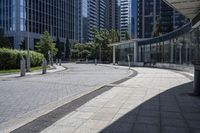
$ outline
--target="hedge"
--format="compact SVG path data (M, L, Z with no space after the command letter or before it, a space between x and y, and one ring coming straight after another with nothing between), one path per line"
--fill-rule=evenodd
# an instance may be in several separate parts
M1 70L10 69L19 69L20 67L20 61L22 58L22 56L25 60L26 58L26 56L27 52L25 51L20 50L16 50L4 48L0 48L0 68ZM41 65L44 58L43 54L37 52L31 51L30 50L30 55L31 67L41 66L39 65Z

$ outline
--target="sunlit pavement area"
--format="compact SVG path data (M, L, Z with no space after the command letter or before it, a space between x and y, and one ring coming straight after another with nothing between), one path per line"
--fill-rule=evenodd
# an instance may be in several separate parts
M95 90L103 85L108 84L115 81L127 76L132 72L127 69L118 69L110 67L96 66L93 64L65 64L63 65L69 69L61 72L53 73L45 75L29 76L21 78L0 78L0 133L7 126L14 126L18 124L23 120L24 121L38 116L34 115L40 111L44 113L44 112L53 109L50 107L54 107L59 104L57 103L61 104L66 102L66 98L81 94L85 92Z
M183 75L173 71L169 70L160 69L142 68L134 68L138 73L138 75L125 82L115 86L110 90L96 97L61 119L42 132L45 133L91 133L95 132L110 133L196 133L200 132L200 99L196 97L189 96L188 93L193 91L192 88L192 81L188 78Z

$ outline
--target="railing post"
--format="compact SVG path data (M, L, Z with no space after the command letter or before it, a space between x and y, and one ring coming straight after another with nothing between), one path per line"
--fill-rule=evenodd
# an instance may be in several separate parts
M86 58L86 64L88 64L88 58Z
M58 59L56 59L56 65L58 65Z
M95 59L95 65L97 65L97 59Z
M134 64L135 66L138 60L138 43L135 39L134 44Z
M47 69L46 71L47 67L47 63L46 59L44 59L42 65L42 74L46 74L46 73Z
M21 69L20 74L21 78L22 77L26 75L26 71L25 66L26 68L25 64L25 61L23 57L22 60L20 62L20 71Z
M59 66L61 66L61 59L59 59Z
M117 64L116 63L116 47L117 46L113 45L113 65Z

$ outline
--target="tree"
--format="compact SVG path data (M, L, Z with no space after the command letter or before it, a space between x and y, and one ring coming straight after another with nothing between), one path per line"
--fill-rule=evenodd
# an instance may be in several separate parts
M25 39L21 42L20 49L22 50L26 50L26 40Z
M65 56L67 60L69 60L71 55L71 45L69 39L69 37L67 36L65 50Z
M153 38L154 37L156 37L160 36L161 32L161 23L159 18L156 22L156 24L155 28L152 33Z
M91 54L91 52L87 50L84 50L80 52L81 57L86 59L87 57L88 59Z
M10 40L4 37L4 32L3 28L0 28L0 48L12 48L12 45L10 41L8 41Z
M53 40L48 31L45 31L43 36L37 44L36 47L38 52L42 53L47 60L48 58L48 51L50 51L51 55L55 56L56 55L58 50L55 46L54 40Z
M99 45L99 58L101 62L101 60L106 61L110 61L112 58L112 48L107 45L110 44L112 40L110 36L110 34L108 30L99 30L101 31L96 30L95 33L95 37L94 39L95 43Z
M130 37L128 31L126 31L125 34L125 40L130 40Z
M111 30L110 31L111 43L115 43L120 41L120 37L118 31L117 31L113 29Z

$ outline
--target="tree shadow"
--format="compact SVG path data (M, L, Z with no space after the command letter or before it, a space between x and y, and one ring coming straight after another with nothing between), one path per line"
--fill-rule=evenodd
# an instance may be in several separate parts
M170 89L148 100L129 112L125 114L120 117L110 125L101 131L101 133L187 133L200 132L200 97L194 97L187 95L193 91L193 81Z

